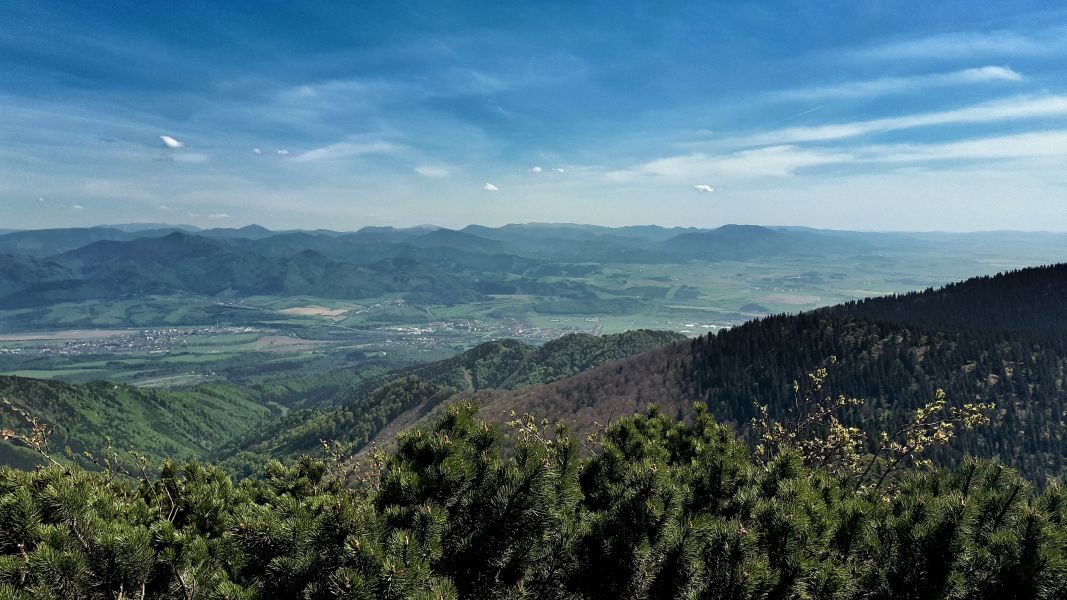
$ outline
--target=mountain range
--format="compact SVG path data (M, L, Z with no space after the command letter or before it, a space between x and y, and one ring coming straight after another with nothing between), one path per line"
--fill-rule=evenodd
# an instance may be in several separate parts
M430 226L413 228L367 227L356 232L306 231L275 232L253 225L236 229L191 230L184 226L141 229L123 226L21 231L0 235L0 309L37 308L57 303L134 298L149 295L183 294L237 296L276 294L352 299L395 295L415 304L458 304L483 299L490 294L522 294L592 301L605 297L603 291L577 279L619 263L651 264L702 261L747 261L771 258L837 257L867 261L884 261L885 253L903 249L937 251L976 244L971 234L902 234L842 232L799 228L728 225L711 230L649 226L616 228L563 224L524 224L494 228L472 225L458 231ZM1039 243L1046 256L1067 250L1067 236L1060 234L993 233L975 234L990 254Z

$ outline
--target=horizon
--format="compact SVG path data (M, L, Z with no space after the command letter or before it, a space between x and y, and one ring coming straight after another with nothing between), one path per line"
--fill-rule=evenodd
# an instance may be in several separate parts
M310 7L238 2L224 6L195 2L159 9L134 3L102 10L87 4L17 1L1 7L0 108L0 226L19 229L69 227L100 222L181 220L205 229L258 222L274 229L395 225L564 221L605 223L653 221L672 226L783 222L816 228L901 231L1066 230L1067 86L1062 65L1067 9L1048 1L993 4L958 1L921 6L790 3L766 6L684 2L665 7L644 3L441 6L419 1L383 6Z
M10 228L0 229L0 234L58 229L72 229L109 228L118 229L142 226L144 231L172 228L193 230L192 233L214 230L238 230L250 228L260 228L278 234L298 232L311 233L318 231L337 233L355 233L365 229L392 229L400 231L423 229L439 229L459 231L472 227L483 227L494 229L509 227L549 226L558 227L588 227L610 229L621 229L645 227L667 229L685 229L697 231L712 231L727 227L758 227L768 229L806 229L814 231L879 234L943 234L952 235L1005 233L1067 235L1067 230L1037 229L995 229L949 230L932 229L918 230L892 229L847 229L816 227L800 225L748 223L726 223L710 226L682 225L664 225L653 223L637 223L618 225L605 225L594 223L534 221L524 222L510 222L497 225L486 225L482 223L470 223L457 227L450 227L429 223L402 226L385 224L372 224L358 225L351 229L333 229L326 227L280 229L268 227L256 222L228 225L198 226L187 223L143 222L89 224L66 227L39 227L22 229Z

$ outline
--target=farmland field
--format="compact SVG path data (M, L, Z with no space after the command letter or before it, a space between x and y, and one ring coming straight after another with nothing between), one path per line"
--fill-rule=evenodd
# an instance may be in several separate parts
M598 298L576 299L524 293L487 295L483 300L452 304L411 304L397 295L342 299L307 296L253 295L241 298L186 295L156 295L116 301L91 300L0 312L0 373L78 381L111 379L153 386L179 386L213 380L282 377L325 369L347 368L369 360L401 365L444 357L491 339L510 338L538 344L571 332L614 333L636 329L670 330L693 336L716 331L768 314L796 312L859 298L920 289L975 275L989 274L1041 260L1045 256L1025 249L1016 256L889 253L858 263L828 256L818 260L787 258L636 264L604 264L582 276L540 278L547 284L581 284L598 291Z

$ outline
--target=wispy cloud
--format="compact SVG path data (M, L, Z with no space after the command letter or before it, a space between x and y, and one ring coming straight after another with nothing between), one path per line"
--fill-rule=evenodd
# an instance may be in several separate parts
M913 39L900 40L864 48L856 54L862 58L888 60L911 59L938 60L988 56L1033 56L1050 54L1064 51L1063 37L1067 33L1062 28L1028 33L1009 31L948 33Z
M1067 96L1017 97L950 110L887 118L807 127L791 127L725 141L730 144L753 146L768 144L785 144L837 140L876 133L923 127L956 124L1001 122L1050 117L1067 117Z
M1017 134L983 137L951 142L923 144L898 144L871 146L858 149L856 159L880 162L919 162L953 160L975 160L1056 157L1067 159L1067 129Z
M415 172L420 175L431 178L440 178L449 176L451 172L450 168L440 165L419 165L414 168Z
M208 215L208 219L219 220L223 220L232 218L231 214L225 213L214 213Z
M168 135L160 135L159 137L167 148L176 149L183 148L185 144L178 140Z
M984 66L949 72L925 74L902 77L887 77L869 80L847 82L836 84L787 90L774 94L774 98L796 100L810 100L830 98L854 98L915 92L934 87L941 87L957 85L1022 82L1023 76L1009 67L997 66Z
M487 182L483 184L482 188L484 191L493 192L500 190L497 186L489 182Z
M543 172L543 168L540 166L533 166L528 170L532 173L538 174Z
M778 177L791 175L800 169L846 161L853 157L850 153L819 149L808 149L793 145L776 146L719 154L695 153L662 158L647 162L630 169L608 172L607 179L617 182L631 182L649 178L662 178L672 180L688 180L704 178L733 178Z
M661 158L626 169L607 173L608 180L616 182L633 182L647 180L683 181L706 177L722 179L747 180L795 175L803 169L824 166L846 166L850 168L863 164L899 165L903 163L930 163L935 168L939 162L1026 159L1067 159L1067 129L1029 133L981 137L949 142L871 145L833 149L783 145L719 154L697 153ZM692 188L701 192L715 191L710 185L700 184Z
M296 156L293 160L299 162L325 161L352 158L369 155L380 154L388 154L396 151L400 148L395 144L383 141L361 142L344 141L305 152Z
M201 153L180 153L171 157L171 159L177 162L190 163L201 163L206 162L210 159L209 155Z

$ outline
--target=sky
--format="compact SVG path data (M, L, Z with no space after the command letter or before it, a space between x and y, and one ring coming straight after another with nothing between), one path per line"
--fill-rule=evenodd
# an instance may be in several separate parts
M737 222L861 230L1067 230L1067 10L1061 2L822 2L626 2L464 2L391 0L387 2L96 2L8 0L0 4L0 230L135 222L348 230L368 225L499 225L511 222L565 222L710 227Z

